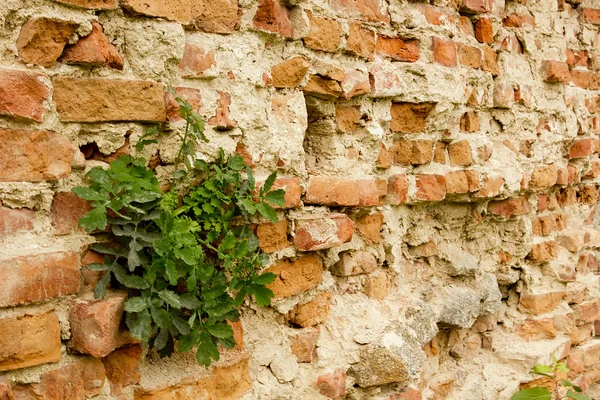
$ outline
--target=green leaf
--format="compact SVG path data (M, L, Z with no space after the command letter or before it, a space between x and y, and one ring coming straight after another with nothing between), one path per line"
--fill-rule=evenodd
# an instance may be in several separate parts
M532 373L539 374L547 374L552 372L553 370L553 368L549 366L542 364L538 364L534 366L532 370Z
M109 269L109 266L104 264L96 263L90 263L85 266L85 268L91 271L105 271Z
M185 352L189 351L195 346L198 341L198 337L197 332L192 332L188 334L183 336L181 336L178 340L178 351L181 352Z
M251 200L246 198L241 198L238 202L239 207L247 213L253 216L256 212L256 207L255 203Z
M582 391L581 387L578 386L567 380L563 379L562 378L561 383L562 385L566 387L572 387L575 391L580 393Z
M166 329L161 329L159 333L156 337L154 341L154 346L159 350L161 350L166 347L169 337L169 331Z
M267 193L265 197L266 201L267 201L271 204L276 206L283 207L285 206L285 192L283 189L279 189Z
M126 321L131 335L136 338L145 342L149 341L150 337L152 333L151 322L151 318L150 314L147 309L138 314L128 314Z
M175 263L172 259L167 259L165 262L165 270L166 276L169 281L170 285L175 285L177 282L179 275L176 268Z
M273 273L264 273L260 275L253 278L253 282L260 285L266 285L274 282L277 277L277 275Z
M234 154L229 158L228 163L228 167L235 171L241 171L246 165L242 157L238 154Z
M182 307L190 310L194 310L200 307L202 304L195 296L189 293L186 293L180 296L180 300Z
M87 212L84 216L79 219L78 224L79 227L84 227L87 232L91 232L95 230L103 230L107 227L106 209L103 207L97 207Z
M222 251L226 251L234 248L236 244L237 240L233 232L229 231L225 236L221 242L219 246L219 250Z
M72 189L72 190L77 196L85 200L92 201L110 201L108 195L100 193L92 188L86 187L76 187Z
M274 209L269 205L265 203L258 203L257 202L256 207L260 214L266 218L271 222L275 224L276 222L277 224L278 219L277 215Z
M152 318L157 325L163 329L168 329L171 325L171 317L170 315L166 310L162 308L153 307L152 306L151 311Z
M569 389L566 394L568 398L575 400L592 400L590 397L582 393L578 393L570 389Z
M142 311L146 309L148 306L147 300L140 296L136 297L132 297L128 298L124 305L124 309L126 312L133 313L137 313Z
M172 307L179 309L183 306L178 295L174 292L170 290L164 289L166 290L163 290L158 293L159 297Z
M228 338L233 337L233 330L231 326L225 323L220 323L222 324L218 324L206 327L209 333L213 336L219 338Z
M545 388L539 387L535 387L528 389L522 390L514 394L511 398L511 400L552 400L552 393Z
M179 317L175 315L171 315L172 321L172 322L175 327L182 335L186 335L190 333L190 325L186 321Z
M557 363L555 369L556 372L569 372L569 370L566 363L564 362L560 362L562 363Z
M213 359L218 362L219 358L219 351L217 347L206 333L202 333L200 336L200 340L196 354L196 360L201 364L205 366L209 366Z
M110 281L111 276L111 272L107 272L97 283L94 287L94 298L99 299L101 299L105 297L106 293L106 289Z
M262 307L269 306L274 295L273 291L263 286L257 285L252 285L252 291L254 296L257 304Z
M277 176L277 174L278 173L274 172L273 173L269 175L264 184L261 191L263 193L268 193L271 189L272 188Z
M127 274L124 268L118 265L114 265L113 272L118 281L122 284L128 288L133 289L141 289L139 290L147 289L151 286L140 276Z

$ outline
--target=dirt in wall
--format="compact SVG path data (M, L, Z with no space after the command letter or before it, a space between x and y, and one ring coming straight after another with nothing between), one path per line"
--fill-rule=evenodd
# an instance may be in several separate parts
M161 399L509 399L519 388L547 384L527 373L536 362L548 363L552 355L568 363L570 379L600 399L600 338L599 255L600 100L599 43L600 1L437 0L426 2L399 0L4 0L0 6L0 400ZM112 293L103 301L94 301L90 290L100 277L84 268L99 256L86 248L94 240L77 227L77 219L91 207L70 192L93 166L104 165L122 154L135 154L134 145L149 125L171 132L143 151L164 183L177 156L176 132L182 125L169 85L205 118L209 141L198 148L197 158L212 161L220 148L241 154L260 179L277 170L277 187L286 188L286 206L278 212L279 224L255 220L262 249L270 254L275 299L268 309L245 302L241 322L233 325L239 344L208 370L184 353L163 360L121 330L124 294Z

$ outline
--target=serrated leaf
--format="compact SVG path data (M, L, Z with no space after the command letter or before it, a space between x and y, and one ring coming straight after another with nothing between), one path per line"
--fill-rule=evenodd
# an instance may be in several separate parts
M250 215L254 215L256 212L256 207L255 203L251 200L246 198L241 198L238 202L239 207L246 212L246 213Z
M187 322L181 318L175 315L171 315L172 321L172 322L175 327L182 335L186 335L190 333L190 327L188 323L189 322Z
M171 285L175 285L177 282L178 278L178 274L174 261L168 258L165 262L165 270L166 276L168 280Z
M208 332L213 336L219 338L228 338L233 337L233 330L231 326L225 323L219 323L221 324L217 324L210 326L206 327Z
M570 389L569 389L566 394L568 398L575 400L592 400L591 397L588 396L582 393L578 393Z
M93 292L94 290L94 298L99 299L101 299L105 297L106 293L106 289L110 281L110 272L107 272L97 283L94 287Z
M219 351L217 347L206 333L202 333L200 336L200 340L198 346L196 354L196 360L201 364L205 366L209 366L213 359L218 362L219 358Z
M96 263L90 263L85 266L85 268L91 271L105 271L109 269L109 266L104 264Z
M182 307L190 310L194 310L200 307L202 304L196 297L189 293L186 293L180 296L180 300Z
M126 318L127 325L129 329L131 335L135 338L141 340L145 342L149 341L150 337L152 333L150 314L147 309L138 314L128 314L128 318Z
M265 203L256 203L256 208L262 216L266 218L271 222L275 224L278 220L277 214L273 208L269 205Z
M238 154L234 154L229 158L228 163L228 167L235 171L241 171L246 165L242 157Z
M539 387L535 387L528 389L522 390L514 394L511 398L511 400L552 400L552 393L545 388Z
M261 285L266 285L274 282L277 277L277 275L273 273L264 273L262 274L257 276L253 278L254 283Z
M130 275L125 272L125 269L119 266L115 266L113 270L115 276L119 282L128 288L133 289L141 289L139 290L147 289L151 286L140 276L134 275Z
M151 309L151 313L153 321L160 327L163 329L168 329L171 325L171 317L169 313L164 309L162 308L152 307Z
M146 309L148 306L147 300L140 296L136 297L132 297L128 298L124 305L124 309L126 312L133 313L137 313L142 311Z
M267 193L265 197L266 201L275 206L284 207L285 205L285 192L282 188L277 190L271 191Z
M108 195L99 192L91 188L87 187L76 187L72 189L72 190L77 196L85 200L92 201L109 201Z
M164 289L166 290L162 290L158 293L159 297L172 307L179 309L183 306L178 295L174 292L170 290Z
M78 224L79 227L84 227L87 233L91 232L95 230L103 230L107 227L107 222L106 211L104 207L97 207L87 212L84 216L79 219Z
M273 291L268 288L264 286L256 285L252 285L252 291L257 304L262 307L269 306L274 295Z
M225 236L222 240L219 246L219 250L221 251L225 251L230 250L234 248L237 241L237 240L234 234L230 230Z
M154 341L154 346L159 350L161 350L165 348L167 344L169 337L169 331L166 329L161 329L159 333L156 337Z
M270 191L274 184L278 173L274 172L273 173L269 175L264 184L262 188L262 193L267 193Z
M181 336L178 340L178 345L177 347L179 352L186 352L191 350L196 344L198 340L198 337L197 332L192 332L188 334L183 336Z

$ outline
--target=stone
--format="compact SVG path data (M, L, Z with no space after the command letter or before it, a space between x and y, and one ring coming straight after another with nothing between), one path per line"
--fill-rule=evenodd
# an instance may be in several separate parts
M403 102L399 103L393 103L391 109L391 119L390 127L392 131L404 133L417 133L422 131L425 129L426 119L434 107L434 103L410 103Z
M213 51L191 42L186 42L182 59L178 66L179 70L180 76L187 78L196 78L213 77L211 73L216 67L216 63Z
M322 217L306 218L296 220L296 224L293 243L300 251L312 251L326 249L338 246L351 240L354 232L354 223L344 214L334 213Z
M346 394L345 384L346 380L346 375L343 369L336 369L335 371L330 373L319 376L317 380L316 385L320 393L324 396L333 399L338 399L343 398Z
M350 24L348 37L346 43L346 50L350 53L367 59L371 59L375 52L376 45L375 32L363 26L360 23L354 22Z
M271 68L271 74L273 86L277 88L291 88L299 86L307 72L309 67L309 62L304 56L296 56L276 65Z
M517 329L519 334L524 340L528 341L532 341L552 339L556 337L556 330L554 326L554 322L552 318L548 318L544 319L535 320L531 319L527 320L518 326Z
M319 256L315 254L310 254L294 260L289 259L279 261L265 271L278 275L275 281L266 286L274 292L274 297L279 298L288 297L315 288L322 280L323 265Z
M121 393L123 388L140 382L141 378L139 370L139 364L142 354L142 348L138 343L115 350L102 359L106 372L106 376L110 383L112 395L117 395Z
M240 22L241 11L238 0L195 0L191 2L191 21L189 28L209 33L229 34L234 32L239 28Z
M519 306L526 311L536 314L542 314L551 311L556 308L565 296L565 291L556 291L554 292L548 292L536 294L530 293L521 293L519 301Z
M269 32L280 34L282 36L290 38L294 36L294 27L290 17L290 11L284 6L280 0L260 0L257 11L253 20L253 25L255 28Z
M113 79L83 78L54 78L54 92L53 96L60 119L64 122L98 122L121 121L141 121L156 122L165 121L166 115L162 84L154 81L144 81Z
M339 48L341 40L341 28L338 22L334 20L321 17L315 15L311 12L307 12L308 17L310 24L310 30L307 36L303 39L305 46L309 47L313 49L328 52L334 52Z
M309 328L303 329L293 334L290 338L290 349L293 355L295 355L298 363L311 363L318 360L317 349L317 344L320 334L320 327Z
M376 43L376 53L381 55L386 56L398 61L411 62L416 62L419 58L419 42L415 39L403 39L401 38L378 35Z
M61 358L61 344L60 327L57 315L53 312L31 315L27 314L10 317L0 318L0 371L8 371L47 363L58 362Z
M89 35L79 39L75 44L67 46L62 54L60 61L68 64L94 66L107 66L119 70L123 70L123 60L116 47L110 44L103 32L103 27L99 24L93 21L92 26L92 30Z
M3 69L0 69L0 115L4 115L41 122L48 108L46 104L50 94L49 88L44 81L48 78L42 74L34 72Z
M310 176L308 185L304 201L308 204L318 204L330 206L358 206L360 201L359 192L359 186L357 180L349 180L340 178L323 176Z
M367 387L392 383L401 383L407 380L408 376L407 364L405 360L395 351L394 347L388 348L378 345L366 345L361 348L359 353L360 361L352 367L351 371L356 380L356 383L361 387Z
M80 282L79 259L76 253L72 251L60 251L62 252L44 253L17 257L0 261L0 307L4 307L44 301L54 298L76 293L78 292Z
M61 55L66 45L78 26L76 22L62 20L54 18L39 17L41 18L31 19L22 26L20 34L16 44L20 60L25 63L39 65L45 67L51 67Z
M332 295L329 291L318 295L308 302L298 304L287 314L287 320L292 324L304 328L313 327L323 322L327 319L330 309L330 305L329 303Z
M355 252L345 252L341 254L340 261L337 262L332 269L332 274L340 276L348 276L362 274L368 274L376 270L378 265L377 260L372 254L367 251L359 251Z
M191 16L191 10L190 6L191 2L188 0L122 0L120 3L124 9L135 15L141 15L153 17L159 17L186 24L190 22Z
M65 136L46 131L0 129L0 182L21 182L26 181L35 182L49 180L57 180L68 176L71 171L72 149L71 144Z

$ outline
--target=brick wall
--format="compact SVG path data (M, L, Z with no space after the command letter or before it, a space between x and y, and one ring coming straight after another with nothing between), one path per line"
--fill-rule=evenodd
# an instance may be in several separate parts
M527 370L554 355L568 362L571 380L594 393L600 374L600 216L597 208L600 180L600 0L434 0L427 2L388 0L3 0L0 5L0 400L157 399L508 399L520 387L537 384ZM197 365L190 354L161 359L133 340L122 327L124 293L112 292L102 301L93 300L91 289L101 276L84 268L102 258L86 247L94 240L77 228L77 220L90 206L70 192L89 169L131 152L147 126L156 125L169 134L143 152L162 181L172 171L177 149L174 132L182 127L174 98L166 90L171 85L206 119L209 142L198 148L198 157L211 160L219 148L240 153L262 179L276 169L287 195L277 224L255 221L262 249L271 255L270 271L276 273L274 306L266 309L245 303L241 322L233 325L240 344L207 371Z

